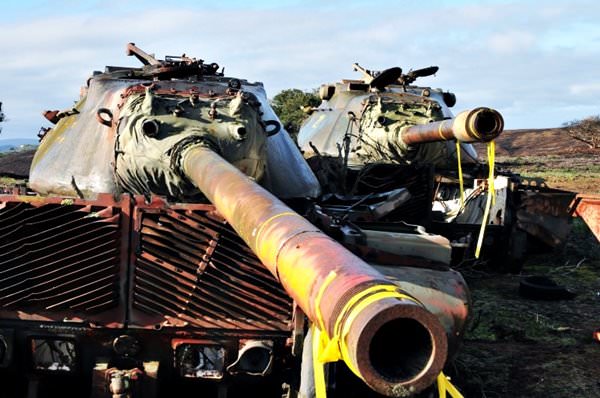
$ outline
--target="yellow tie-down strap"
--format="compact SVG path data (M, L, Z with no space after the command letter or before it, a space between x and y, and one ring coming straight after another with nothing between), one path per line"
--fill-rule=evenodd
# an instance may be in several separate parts
M324 324L320 310L320 301L326 288L337 275L332 271L326 278L317 296L316 307L318 325L312 324L313 342L312 351L316 398L326 398L326 385L324 367L326 363L344 360L346 364L354 374L362 379L361 375L348 358L350 358L348 348L345 342L345 338L354 319L368 306L382 299L393 298L408 300L418 303L415 299L398 291L397 287L390 285L376 285L368 288L354 295L346 304L335 321L333 335L331 339L324 330ZM455 398L463 398L445 376L441 373L438 377L438 388L441 392L439 384L443 382L444 394L439 396L445 398L446 389ZM455 391L459 395L454 395Z
M456 145L457 165L459 178L460 196L460 203L461 211L464 207L465 203L464 182L462 169L461 154L461 144L459 140L456 140Z
M439 398L446 398L446 391L453 398L464 398L463 396L451 382L449 377L445 376L443 372L438 375L437 380L438 394Z
M495 141L490 141L487 146L488 166L489 170L488 181L488 194L485 207L484 214L482 220L479 234L475 254L475 258L479 258L482 245L485 233L485 230L488 223L491 206L495 203L494 169L495 167Z

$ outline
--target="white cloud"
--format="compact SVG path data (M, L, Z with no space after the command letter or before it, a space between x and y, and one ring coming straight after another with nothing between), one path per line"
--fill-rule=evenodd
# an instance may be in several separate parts
M507 31L490 36L489 40L489 44L492 50L502 55L513 54L530 50L535 45L536 41L535 37L531 32L517 31Z
M60 14L16 19L1 26L0 98L11 121L4 127L3 136L33 136L44 121L39 115L44 108L59 109L69 107L78 95L78 89L93 70L101 70L106 65L138 65L137 60L125 57L124 46L130 40L157 56L186 54L224 65L228 75L264 82L270 96L288 87L311 88L323 83L358 76L350 70L353 61L374 69L399 65L405 69L440 65L438 77L423 79L423 83L455 92L458 98L457 110L483 105L496 107L505 112L506 125L511 128L559 125L574 118L574 109L600 108L600 76L592 65L600 64L600 53L591 50L587 38L600 38L600 25L594 23L600 4L585 0L575 0L567 5L547 5L541 2L468 4L445 6L437 4L429 10L402 2L390 2L376 6L354 3L352 7L327 7L317 4L245 9L190 6L183 8L150 8L144 11L119 9L119 2L112 3L110 14L87 8L80 13ZM569 31L569 42L557 40Z
M576 95L596 96L600 95L600 82L588 82L590 83L577 84L573 84L569 86L569 93L578 96ZM600 108L598 111L600 112Z

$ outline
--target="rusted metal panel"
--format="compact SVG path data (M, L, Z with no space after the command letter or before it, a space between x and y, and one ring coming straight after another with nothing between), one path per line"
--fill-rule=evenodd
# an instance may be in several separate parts
M121 327L126 323L125 313L130 312L128 321L131 326L152 329L166 326L211 329L275 332L289 332L292 327L292 301L275 279L212 206L205 204L169 204L159 198L147 204L142 197L136 197L135 208L127 194L116 202L111 195L100 194L95 201L71 198L0 195L0 316L6 319L89 322L99 326ZM130 242L130 217L132 221Z
M580 194L572 201L570 208L573 215L578 216L583 219L599 242L600 240L600 195L592 195Z
M530 191L522 192L521 197L521 203L517 212L517 226L531 235L539 239L546 244L553 247L564 243L571 228L568 209L571 202L576 194L570 192L554 190L544 190L540 187L540 191Z
M101 195L94 201L53 197L46 198L2 195L0 201L0 315L4 319L87 322L106 327L121 327L125 322L124 290L127 265L129 196L125 195L117 202L109 195Z
M203 204L169 204L156 197L148 204L139 196L134 211L133 243L131 305L131 326L147 328L162 327L184 327L211 329L233 329L263 331L291 331L292 302L281 286L228 224L215 210L214 206Z

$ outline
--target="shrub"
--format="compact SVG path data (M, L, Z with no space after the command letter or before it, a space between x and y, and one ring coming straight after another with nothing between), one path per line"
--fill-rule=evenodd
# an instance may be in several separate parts
M591 116L583 119L571 121L564 124L564 127L568 130L569 135L575 139L585 143L591 148L597 149L600 148L600 116Z

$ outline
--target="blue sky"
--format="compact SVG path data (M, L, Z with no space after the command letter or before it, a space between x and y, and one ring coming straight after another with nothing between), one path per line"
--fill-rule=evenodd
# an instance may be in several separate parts
M79 89L93 70L102 70L105 65L136 66L136 60L125 56L123 47L131 41L157 56L186 54L225 66L227 75L263 82L270 97L285 88L313 89L324 83L358 76L350 67L354 61L374 70L401 65L405 70L433 65L441 66L437 76L423 79L420 83L456 92L458 100L455 111L481 106L491 106L503 112L507 128L556 127L567 121L600 113L600 2L586 0L560 1L337 1L256 0L252 1L182 1L176 2L152 1L144 2L124 0L74 1L11 0L3 2L0 17L0 98L8 118L0 138L32 138L47 122L40 116L43 109L67 109L78 98Z

